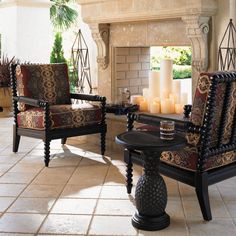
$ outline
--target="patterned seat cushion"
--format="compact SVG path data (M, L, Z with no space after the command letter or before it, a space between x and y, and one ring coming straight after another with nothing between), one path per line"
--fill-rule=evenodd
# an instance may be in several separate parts
M32 64L22 65L18 65L16 69L17 89L19 96L25 96L30 98L43 100L48 101L50 105L71 104L70 95L69 81L67 64L61 63L56 64L44 64L38 65ZM24 111L31 107L20 102L19 110Z
M94 105L87 103L82 104L64 105L54 105L50 106L51 129L66 128L74 128L92 124L100 123L101 119L101 110L98 105ZM44 130L44 110L41 108L30 108L25 111L21 112L17 115L18 126L22 128L27 128L31 129Z
M161 161L171 165L176 166L180 168L185 169L192 171L196 171L197 169L197 163L199 156L197 151L195 147L188 146L182 150L178 151L173 151L163 152L161 156ZM223 166L229 164L230 164L236 161L236 153L235 151L231 151L220 155L213 156L207 159L204 164L203 167L204 170L208 170Z

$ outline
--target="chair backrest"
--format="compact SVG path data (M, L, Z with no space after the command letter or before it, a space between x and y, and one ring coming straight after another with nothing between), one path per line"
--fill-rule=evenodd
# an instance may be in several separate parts
M200 127L200 133L190 133L186 135L189 143L199 148L201 159L199 165L202 166L205 159L212 156L220 155L224 153L233 151L235 156L236 142L236 92L236 72L217 72L213 73L201 73L196 90L190 120L195 126Z
M63 104L71 104L70 95L69 78L68 73L68 69L67 64L63 63L56 64L28 64L18 65L16 68L16 75L12 78L16 78L17 92L19 96L25 96L30 98L43 100L48 101L50 105ZM29 107L23 104L20 104L20 111L26 110Z

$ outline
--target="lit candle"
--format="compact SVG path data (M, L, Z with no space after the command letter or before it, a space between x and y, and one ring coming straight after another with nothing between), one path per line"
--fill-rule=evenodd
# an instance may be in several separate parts
M172 90L174 95L175 93L176 97L175 103L179 103L180 102L181 90L181 81L179 80L175 80L177 79L173 80L173 85Z
M169 94L169 98L171 101L171 113L174 113L175 109L175 105L177 98L176 100L176 95L174 94Z
M164 88L161 94L162 96L161 95L162 99L166 99L169 98L169 91L168 91L165 89Z
M183 114L183 109L184 105L182 104L175 104L175 113L178 114Z
M144 99L140 101L139 108L140 111L148 111L148 103L146 99L144 97Z
M160 113L160 102L153 101L150 105L150 113Z
M171 114L172 112L172 103L171 99L163 99L161 102L161 113L166 114Z
M160 97L160 72L158 71L150 71L149 78L149 88L150 98L153 99L155 97Z
M188 94L186 93L181 93L181 96L180 103L185 105L188 104Z
M145 98L143 96L139 95L132 95L130 99L131 103L131 104L135 104L139 105L140 104L140 100L141 101Z
M171 94L172 90L173 74L173 60L169 59L165 59L161 61L160 66L160 93L161 99L168 98L170 92Z

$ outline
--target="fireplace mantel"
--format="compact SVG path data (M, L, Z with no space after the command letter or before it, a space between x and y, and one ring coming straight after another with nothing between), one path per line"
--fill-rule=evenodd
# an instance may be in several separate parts
M191 45L192 49L192 65L193 71L192 75L193 81L193 89L195 89L198 73L208 69L208 33L210 29L209 22L212 16L216 14L218 5L217 0L162 0L77 0L82 9L82 18L89 26L98 49L98 56L97 61L100 68L98 78L98 89L101 93L106 95L108 99L112 97L112 89L107 88L110 86L112 88L112 82L107 79L112 77L112 65L109 58L112 58L112 48L122 46L155 46L156 38L162 35L166 35L166 31L171 30L168 34L169 39L165 41L165 36L162 37L164 46L171 41L173 45ZM118 39L114 44L114 37L118 37ZM116 44L120 39L121 45ZM158 27L162 25L159 33ZM125 39L128 42L124 45ZM116 33L120 32L119 37Z
M89 24L92 23L107 23L128 22L154 20L160 20L181 18L187 15L192 15L211 16L215 14L217 9L217 0L175 0L177 1L169 0L127 0L77 0L78 3L82 5L82 16L84 21Z

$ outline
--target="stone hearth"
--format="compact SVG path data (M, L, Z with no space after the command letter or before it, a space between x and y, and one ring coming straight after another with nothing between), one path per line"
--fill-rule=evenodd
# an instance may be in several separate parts
M98 84L98 92L106 96L109 101L114 101L115 93L114 79L116 70L113 62L116 55L116 47L139 47L162 46L191 46L192 49L193 89L195 88L198 72L207 70L209 57L208 52L208 35L211 29L209 26L211 17L216 13L217 7L217 0L180 0L176 1L168 0L164 1L158 0L151 0L147 1L143 0L136 1L132 0L76 0L82 7L82 15L83 19L90 27L94 39L97 45L98 51L98 56L97 61L99 65Z

